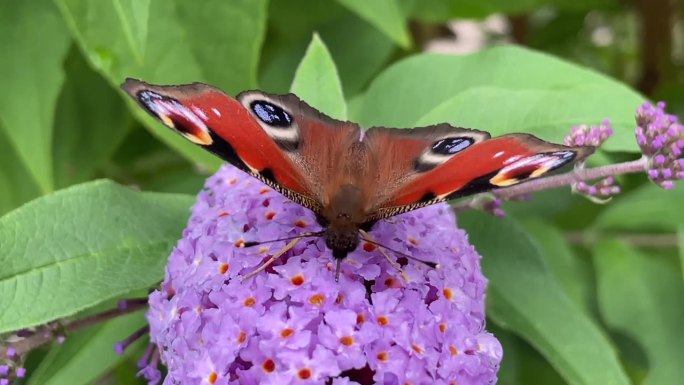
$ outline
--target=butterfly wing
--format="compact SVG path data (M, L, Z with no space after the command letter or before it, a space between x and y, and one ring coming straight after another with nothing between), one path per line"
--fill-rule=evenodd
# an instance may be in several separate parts
M352 123L338 121L326 116L302 101L294 95L271 95L257 91L247 91L233 98L214 87L200 83L176 86L157 86L133 79L127 79L122 88L156 119L194 143L216 154L230 163L266 183L293 201L320 213L326 196L322 177L330 167L334 167L340 149L345 148L360 135L360 128Z
M408 130L385 128L374 128L368 131L367 138L370 153L384 154L376 158L382 162L378 174L384 189L370 193L373 198L369 205L367 219L371 221L405 212L438 202L518 184L541 176L573 162L583 159L594 151L593 147L571 147L550 143L528 134L512 134L490 139L488 134L482 131L453 127L447 124Z

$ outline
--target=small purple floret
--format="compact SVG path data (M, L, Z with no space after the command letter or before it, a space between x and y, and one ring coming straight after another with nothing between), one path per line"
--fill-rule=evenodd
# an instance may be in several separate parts
M10 369L8 365L0 365L0 376L7 376L9 372L9 368Z
M436 270L412 261L403 266L410 283L405 283L373 244L363 243L343 261L339 282L335 281L335 263L322 238L306 238L264 271L245 281L239 278L255 269L287 243L277 242L251 247L241 247L245 242L277 239L320 229L312 212L286 199L261 183L230 166L226 166L208 179L192 211L188 226L171 254L161 289L150 294L148 317L151 341L157 345L168 374L164 384L288 383L293 382L346 384L353 383L438 383L483 384L494 383L502 356L501 344L485 329L484 299L487 282L480 270L480 257L468 242L466 233L456 227L454 215L446 204L438 204L378 222L371 232L377 242L420 259L440 263ZM157 373L147 365L140 373L152 383Z
M17 369L16 367L15 373L17 378L21 378L25 377L26 373L26 369L23 367L18 367Z

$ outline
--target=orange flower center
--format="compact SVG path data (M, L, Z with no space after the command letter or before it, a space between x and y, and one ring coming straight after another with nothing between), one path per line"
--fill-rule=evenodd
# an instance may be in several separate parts
M382 362L387 362L388 358L388 352L379 352L376 357L377 357L378 360Z
M291 278L291 283L296 286L301 286L305 281L304 276L300 274L297 275Z
M282 338L287 338L294 334L294 330L290 328L286 328L282 330L281 333L280 332Z
M273 372L274 371L276 367L275 363L271 358L267 359L262 363L262 368L264 372L269 373Z
M340 338L340 343L343 345L347 346L351 346L353 343L354 342L352 337L350 336L344 336Z
M255 298L250 296L251 297L246 298L243 303L245 307L251 307L255 305L256 301L256 299Z
M229 264L227 263L223 263L219 266L219 270L220 274L225 274L228 270L229 268Z
M325 301L325 296L321 294L314 294L308 299L309 303L315 306L321 306Z
M389 324L389 319L385 316L379 316L378 318L377 316L377 321L380 326L385 326Z
M216 381L218 376L216 372L214 371L208 376L207 380L209 384L214 384Z
M312 374L310 369L308 368L303 368L298 371L298 378L302 380L305 380L310 378Z
M451 289L449 288L444 288L443 291L444 298L450 301L453 297L453 293Z

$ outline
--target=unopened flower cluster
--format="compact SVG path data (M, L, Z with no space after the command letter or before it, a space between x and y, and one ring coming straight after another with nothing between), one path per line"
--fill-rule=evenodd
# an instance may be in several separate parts
M283 241L244 248L245 242L272 240L320 229L312 213L231 166L226 166L208 180L195 205L187 228L171 255L161 289L151 294L148 316L151 338L168 370L164 384L228 384L349 383L482 384L495 383L502 352L499 342L485 330L484 295L487 283L480 270L479 256L468 242L464 232L456 228L454 216L446 204L439 204L379 222L371 233L377 242L416 258L439 263L437 269L399 257L408 281L404 281L373 244L364 243L342 262L339 282L335 281L334 262L322 239L314 237L304 239L266 270L244 281L240 278L255 269L287 243ZM153 383L161 379L155 368L145 367L142 374Z
M666 189L674 188L674 181L684 179L684 159L682 159L682 151L684 147L684 127L679 122L676 116L665 112L665 102L660 102L655 105L646 103L639 107L636 114L637 125L636 132L636 139L643 153L649 159L648 177L657 184Z

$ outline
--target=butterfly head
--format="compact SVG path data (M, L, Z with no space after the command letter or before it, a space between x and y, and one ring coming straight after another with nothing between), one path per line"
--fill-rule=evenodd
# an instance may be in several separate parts
M343 184L331 197L323 212L323 216L327 226L323 237L324 237L326 244L333 252L333 256L337 259L345 258L348 253L355 250L359 243L359 229L365 218L364 208L364 198L362 192L357 186L350 184Z

